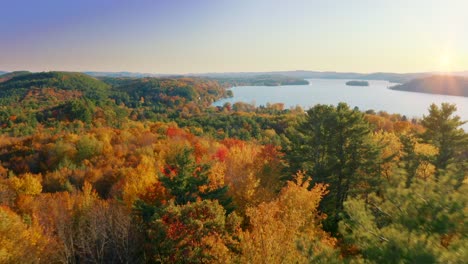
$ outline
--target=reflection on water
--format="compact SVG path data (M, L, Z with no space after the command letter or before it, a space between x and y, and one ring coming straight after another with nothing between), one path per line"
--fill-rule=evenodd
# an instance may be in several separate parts
M418 118L428 114L428 108L431 103L435 103L439 105L443 102L456 104L458 109L457 114L462 117L462 120L468 120L468 97L453 96L397 91L387 88L395 84L384 81L369 81L369 86L348 86L344 83L350 80L324 79L309 79L309 85L291 86L244 86L231 88L234 94L234 98L224 99L214 103L214 105L222 105L226 102L234 103L240 101L248 103L255 103L257 106L269 103L284 103L286 107L293 107L297 105L308 108L316 104L336 104L340 102L346 102L352 107L357 107L363 111L371 109L378 111L385 111L389 113L397 113L405 115L409 118L417 117ZM468 131L468 124L465 124L464 129Z

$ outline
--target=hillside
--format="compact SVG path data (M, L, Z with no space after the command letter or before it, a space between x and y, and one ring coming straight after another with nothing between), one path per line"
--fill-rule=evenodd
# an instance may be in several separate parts
M113 85L115 92L113 98L123 102L127 105L131 101L136 102L142 99L147 103L166 103L172 100L176 104L182 104L191 101L198 101L206 106L210 104L224 96L224 88L219 85L217 81L198 78L149 78L106 78L102 80ZM119 97L123 93L125 98Z
M238 85L282 85L295 84L295 80L303 82L304 79L343 79L366 80L384 80L396 83L404 83L417 78L421 78L430 76L434 74L430 72L412 73L401 73L381 72L367 73L345 72L321 71L314 71L299 70L295 71L282 71L260 72L229 72L211 73L183 74L184 76L208 78L212 78L227 83L242 83ZM132 78L155 77L173 77L177 76L181 77L182 75L178 74L157 74L149 73L127 72L83 72L94 77ZM468 77L468 72L454 72L453 75Z
M0 133L8 133L16 135L24 135L31 134L37 126L56 127L60 124L73 125L73 121L80 121L86 124L95 123L99 124L116 125L125 121L127 117L136 120L143 119L162 120L182 116L186 117L201 112L205 108L228 94L225 88L216 81L199 78L118 78L104 77L98 79L82 73L60 72L44 72L40 73L17 72L6 74L7 78L0 82Z
M91 77L81 73L63 72L43 72L39 73L21 72L12 72L3 76L6 76L0 84L0 133L8 133L16 135L24 135L32 133L39 124L51 127L56 126L61 121L72 121L77 119L90 124L94 113L108 108L112 108L112 104L109 99L110 89L110 85Z
M262 74L264 75L242 76L225 76L209 77L216 80L223 85L228 86L269 86L292 85L308 85L309 82L301 78L292 77L284 75L274 74Z
M0 83L3 82L7 81L15 77L31 73L28 71L15 71L13 72L4 72L4 74L0 74Z
M404 84L391 87L391 89L396 90L415 92L437 94L449 95L460 96L468 97L468 78L464 77L457 76L439 75L433 75L433 76L412 80Z
M0 98L14 94L20 94L24 95L30 88L53 88L63 90L74 90L82 92L88 97L96 99L101 99L105 97L109 89L108 85L96 79L81 73L63 72L43 72L39 73L22 73L0 84Z

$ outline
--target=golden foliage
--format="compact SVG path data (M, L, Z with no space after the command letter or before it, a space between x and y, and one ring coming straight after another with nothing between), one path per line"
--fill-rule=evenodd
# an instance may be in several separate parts
M42 192L41 177L40 175L34 175L30 173L26 173L20 177L14 177L9 180L11 188L18 194L30 195L34 196L39 194Z
M26 225L22 220L20 216L15 213L5 206L0 206L0 263L47 263L47 254L46 250L48 242L46 238L42 234L42 230L38 226L34 224L30 226Z
M305 253L298 250L299 243L304 247L311 247L316 254L320 254L332 250L337 241L321 229L321 221L325 217L318 212L318 205L323 196L327 193L326 186L322 184L318 184L309 190L310 181L304 181L304 174L300 172L296 176L295 181L289 181L286 186L282 189L278 198L273 201L248 208L246 213L250 221L250 229L242 233L241 250L242 248L241 262L258 263L304 263L308 262L308 257Z

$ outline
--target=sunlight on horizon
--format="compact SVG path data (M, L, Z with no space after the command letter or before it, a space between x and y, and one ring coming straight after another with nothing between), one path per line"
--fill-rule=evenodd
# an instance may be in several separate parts
M452 60L450 55L449 54L445 52L446 53L442 53L439 58L439 71L442 73L449 73L453 72L452 64Z

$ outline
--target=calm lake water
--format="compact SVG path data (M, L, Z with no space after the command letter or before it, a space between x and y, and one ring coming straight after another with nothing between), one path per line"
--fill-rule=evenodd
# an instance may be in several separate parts
M224 99L213 103L217 106L221 106L227 102L234 103L239 101L249 103L253 103L258 106L270 103L284 103L287 108L299 105L306 109L317 104L331 104L335 105L340 102L345 102L352 107L357 107L363 111L371 109L378 111L385 111L389 113L397 113L405 115L409 118L417 117L418 118L428 114L428 109L431 103L435 103L439 105L443 102L456 104L458 109L457 114L464 120L468 120L468 97L463 97L398 91L387 88L396 84L385 81L369 81L369 86L365 87L353 86L348 86L344 83L350 80L336 79L308 79L310 85L272 86L242 86L230 88L234 94L233 98ZM464 129L468 132L468 124L464 124Z

